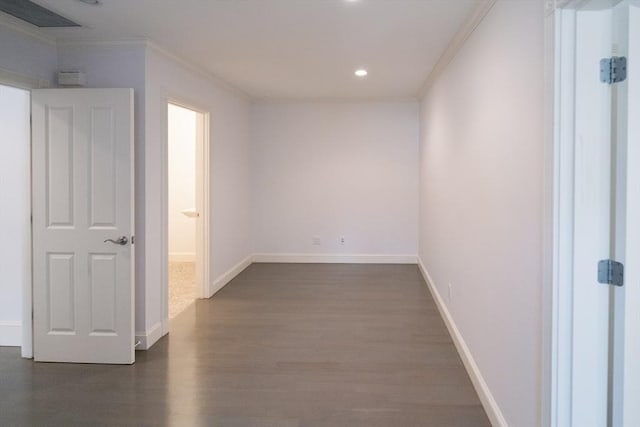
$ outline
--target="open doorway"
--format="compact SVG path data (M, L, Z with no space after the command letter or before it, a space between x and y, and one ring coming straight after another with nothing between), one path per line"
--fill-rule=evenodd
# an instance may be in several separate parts
M208 161L206 155L206 122L204 113L170 102L168 108L168 244L168 303L169 319L174 318L191 305L196 299L205 297L205 276L206 231L205 227L206 209L206 185Z
M0 131L3 141L0 145L0 199L6 208L0 210L0 222L3 226L0 266L2 277L0 281L0 346L20 346L24 357L30 357L31 341L30 337L31 323L27 324L24 313L29 313L31 277L31 235L30 219L31 208L30 185L30 162L31 148L30 125L30 91L8 86L0 85Z

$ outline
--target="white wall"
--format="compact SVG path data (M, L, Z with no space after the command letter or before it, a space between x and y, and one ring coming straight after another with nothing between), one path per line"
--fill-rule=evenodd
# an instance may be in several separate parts
M0 71L8 72L38 80L45 80L50 82L51 86L55 86L55 74L57 67L57 57L56 46L53 41L48 41L42 38L35 37L24 32L15 30L0 21Z
M58 46L58 61L60 69L76 69L86 72L88 82L87 87L108 88L133 88L135 117L134 121L135 155L135 234L136 238L135 253L136 258L135 275L135 324L136 331L144 330L145 324L145 314L147 309L146 292L147 287L145 265L147 243L145 238L146 232L145 203L146 192L145 179L145 57L146 47L142 44L126 44L120 45L90 44L84 45L80 44L62 45Z
M342 254L415 255L417 251L418 211L418 165L419 105L414 102L370 103L256 104L252 110L252 179L255 252L264 254ZM313 236L321 237L321 246L312 245ZM341 246L339 238L345 236L345 244Z
M167 256L163 252L161 212L166 209L166 202L161 199L163 182L161 175L163 164L163 146L167 130L167 102L171 100L210 113L210 171L211 199L209 209L211 224L210 260L211 282L218 282L228 271L252 254L250 227L249 101L241 94L187 67L152 47L146 53L146 153L145 166L146 198L145 202L147 238L147 254L146 263L147 297L146 331L151 334L168 316L167 307L162 305L163 281L167 278L161 267L162 259ZM168 325L163 324L163 332L167 331Z
M181 211L196 208L196 125L196 112L171 104L168 107L168 165L169 171L168 188L169 254L170 261L195 261L196 235L196 219L185 216Z
M543 1L498 1L424 99L422 107L420 241L420 257L433 280L508 425L522 427L540 425L542 248L543 194ZM447 284L452 284L452 299L447 298Z
M3 16L0 20L0 83L27 88L50 86L55 80L55 72L57 68L57 53L55 43L45 37L38 36L31 32L19 29L23 27L9 22L8 24ZM24 342L22 349L23 356L30 357L32 353L30 338L31 326L29 319L20 319L20 314L23 308L30 308L31 288L23 288L24 299L17 292L13 283L5 282L10 288L7 295L0 291L0 298L6 307L0 307L0 322L6 323L0 334L5 337L1 339L0 345L5 344L19 345ZM19 153L12 153L19 156L15 159L3 155L0 163L7 162L6 174L4 168L0 168L3 172L2 176L8 177L13 173L16 184L22 182L16 174L20 171L13 168L19 166L29 168L29 159L24 163ZM8 260L13 268L26 265L30 253L22 248L23 240L18 239L16 245L18 249L12 253ZM18 215L18 211L2 213L14 217L3 219L3 221L17 221L27 219L30 209L20 212L24 217ZM16 234L24 233L25 229L11 228L9 234L2 237L16 238ZM17 108L12 114L21 115L24 111ZM22 194L29 194L30 190L28 184ZM24 340L20 338L20 329L24 326L22 332ZM0 134L5 138L5 131L0 129ZM29 236L22 235L22 239L29 239ZM7 123L19 124L19 120ZM28 273L24 273L23 280L28 277ZM28 169L21 171L28 173ZM28 322L23 325L21 321Z
M162 304L166 274L162 267L162 261L167 255L162 239L164 233L162 219L168 202L162 198L166 183L162 180L162 168L166 167L167 103L173 99L211 113L211 280L214 281L251 254L249 211L249 102L241 95L189 68L154 48L141 44L106 45L102 44L76 45L59 46L58 59L61 68L75 68L87 72L89 87L130 87L135 88L136 188L136 335L143 343L143 348L151 345L168 331L168 308Z
M24 287L30 283L30 214L31 210L30 195L30 95L28 91L0 86L0 133L2 140L0 147L0 198L2 205L0 212L0 222L2 229L0 236L0 345L20 346L22 342L22 294Z

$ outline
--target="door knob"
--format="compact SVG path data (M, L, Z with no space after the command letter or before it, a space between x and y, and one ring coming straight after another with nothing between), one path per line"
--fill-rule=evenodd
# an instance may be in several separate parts
M128 243L128 239L126 236L122 236L117 239L118 240L108 239L104 240L104 243L110 242L119 245L125 245Z

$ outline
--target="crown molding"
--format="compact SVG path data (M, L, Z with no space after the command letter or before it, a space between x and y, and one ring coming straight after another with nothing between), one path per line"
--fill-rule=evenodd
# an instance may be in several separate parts
M430 73L426 80L423 84L419 92L419 97L423 98L435 82L443 73L446 68L455 57L467 40L489 12L495 4L497 0L485 0L477 6L454 36Z
M244 99L249 100L253 98L244 91L201 67L196 65L165 48L161 46L152 40L145 38L95 38L91 39L83 38L68 38L66 39L59 39L57 43L58 47L81 47L85 46L94 47L123 46L143 46L148 49L152 50L169 60L204 78L208 81Z
M252 105L290 105L319 104L361 104L365 105L369 104L394 103L418 103L420 99L416 96L377 96L372 97L287 97L256 97L252 98Z
M0 12L0 27L4 27L21 33L39 41L54 47L56 46L56 38L44 32L37 27L3 12Z
M57 47L71 47L94 46L145 46L148 44L148 40L144 38L61 38L57 40Z
M587 1L583 0L544 0L545 10L545 16L549 16L559 9L565 9L570 8L572 9L579 8Z
M248 101L252 100L254 98L250 94L240 88L210 72L202 67L194 64L171 51L157 44L151 40L146 40L146 46L150 49L179 65L207 80L211 83L224 89Z
M0 68L0 84L3 84L27 90L34 89L49 88L51 84L49 80L43 77L37 76L26 75L22 73L17 73L7 69Z

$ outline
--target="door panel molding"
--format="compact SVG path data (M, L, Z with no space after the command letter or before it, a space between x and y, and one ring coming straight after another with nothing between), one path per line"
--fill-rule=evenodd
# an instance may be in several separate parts
M32 91L32 197L34 344L35 361L130 364L134 362L134 248L131 244L121 245L109 242L124 235L130 241L134 231L133 154L133 89L46 89Z

